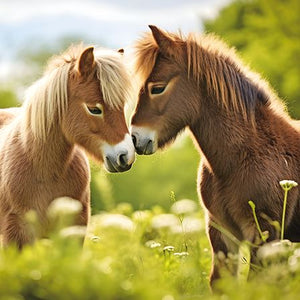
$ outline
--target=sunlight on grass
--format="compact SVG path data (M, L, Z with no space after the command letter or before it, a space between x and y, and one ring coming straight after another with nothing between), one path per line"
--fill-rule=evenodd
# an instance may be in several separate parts
M28 246L21 252L12 247L0 250L0 299L147 299L221 299L296 299L300 291L299 283L300 277L300 245L284 240L266 244L259 249L257 253L262 265L249 273L250 265L250 249L248 243L241 243L239 256L229 255L226 260L234 264L238 263L238 277L227 274L217 283L217 292L211 293L208 282L211 263L209 245L206 236L202 213L194 203L187 199L176 201L170 209L170 213L157 206L148 210L133 211L130 205L124 203L110 212L93 215L82 249L82 238L87 229L79 226L70 226L69 216L77 212L77 203L70 199L61 199L53 203L49 213L60 226L52 226L52 231L48 239L43 238L36 241L34 245Z

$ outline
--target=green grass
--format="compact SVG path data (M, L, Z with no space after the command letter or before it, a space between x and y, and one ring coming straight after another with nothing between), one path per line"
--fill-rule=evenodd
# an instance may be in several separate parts
M49 239L39 239L34 245L25 247L21 253L13 247L0 250L0 299L133 299L150 300L161 299L165 300L182 299L298 299L300 291L300 249L293 245L287 244L274 247L270 250L267 245L262 255L264 263L259 272L250 272L250 279L246 282L227 274L217 285L218 292L212 294L209 288L208 279L211 264L209 244L206 237L202 213L192 205L188 209L178 206L172 210L180 215L165 212L158 206L151 210L134 211L124 204L109 213L104 213L93 216L84 245L82 250L80 232L73 231L69 234L62 234L63 222L56 219L56 228ZM180 214L180 208L185 211Z

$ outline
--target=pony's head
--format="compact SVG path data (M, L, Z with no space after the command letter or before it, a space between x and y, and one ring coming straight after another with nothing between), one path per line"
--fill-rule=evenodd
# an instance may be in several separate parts
M199 121L199 117L204 111L208 112L206 117L210 114L221 114L226 118L234 118L242 122L246 121L250 126L254 125L256 104L269 105L271 91L267 84L256 74L247 69L239 59L234 51L213 35L201 35L189 34L186 38L180 35L165 32L154 26L149 26L153 34L148 34L136 43L136 54L135 71L140 76L141 86L137 107L132 120L132 137L138 154L151 154L174 139L181 130L188 126L192 127ZM275 109L281 105L273 101ZM272 99L276 97L272 93Z
M151 154L175 138L178 133L187 126L187 122L192 121L189 119L191 107L188 103L190 98L193 97L191 83L188 79L187 72L186 55L184 49L184 44L179 36L166 33L154 26L149 26L153 33L147 35L137 43L135 71L140 77L142 84L139 95L137 107L134 115L132 119L132 137L138 154ZM186 91L191 91L187 96Z
M79 145L99 161L103 161L108 171L113 172L120 172L128 170L131 166L135 157L133 144L127 126L124 113L124 106L130 95L131 88L129 76L122 61L122 53L110 50L100 50L96 52L93 47L83 49L73 47L64 54L55 58L50 62L48 70L43 78L34 85L29 92L27 102L29 114L29 124L37 142L45 142L49 136L59 128L68 143Z

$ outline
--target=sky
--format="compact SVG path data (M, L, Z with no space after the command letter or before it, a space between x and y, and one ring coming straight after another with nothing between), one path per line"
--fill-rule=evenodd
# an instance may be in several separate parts
M215 17L221 7L227 4L230 0L154 0L146 1L130 0L126 1L118 0L6 0L0 0L0 82L5 80L11 76L18 59L23 50L38 48L42 45L49 45L53 44L63 37L79 37L88 43L113 48L119 48L128 46L145 31L149 30L147 24L153 24L169 31L175 31L179 29L184 33L202 31L202 19Z

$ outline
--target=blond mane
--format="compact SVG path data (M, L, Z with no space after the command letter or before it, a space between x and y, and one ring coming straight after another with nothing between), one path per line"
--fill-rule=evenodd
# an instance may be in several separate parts
M175 47L178 46L182 48L186 51L187 61L183 61L183 53L174 51L175 55L180 53L180 56L173 58L177 63L186 65L187 73L188 78L195 80L199 87L201 82L204 78L206 84L207 94L221 103L226 109L241 112L245 119L251 117L251 113L255 106L255 100L258 99L264 103L268 103L273 109L282 113L285 111L285 107L267 83L258 74L251 71L242 62L237 56L234 49L230 48L217 37L210 34L190 34L185 38L181 33L177 34L165 32L166 36L175 42ZM135 71L139 76L142 86L151 74L159 52L159 48L151 34L147 33L135 44Z
M44 141L49 133L50 130L57 120L60 125L62 119L66 112L68 105L68 79L70 71L84 48L80 45L70 47L66 52L61 55L53 57L49 62L43 77L35 83L27 90L24 105L26 114L26 120L32 131L35 138ZM97 49L95 52L96 71L99 82L105 103L111 107L116 108L123 107L126 102L130 100L132 88L127 71L123 63L121 54L113 50L101 49Z

